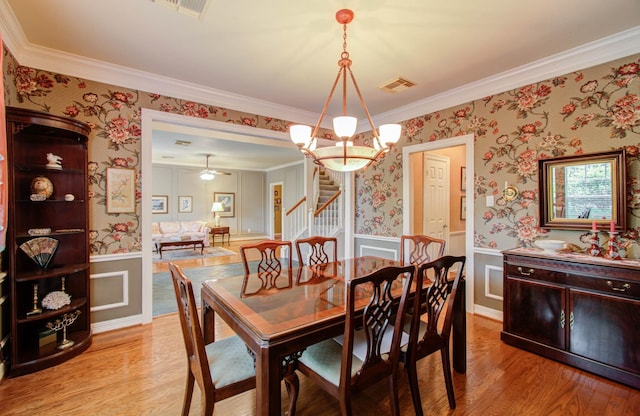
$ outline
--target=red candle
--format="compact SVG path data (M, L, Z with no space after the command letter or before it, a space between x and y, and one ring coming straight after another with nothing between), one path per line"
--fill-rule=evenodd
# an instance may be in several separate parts
M597 231L597 226L596 221L592 221L592 231L595 231L593 232Z
M615 232L615 225L614 221L611 221L610 224L610 232L613 232L611 233Z

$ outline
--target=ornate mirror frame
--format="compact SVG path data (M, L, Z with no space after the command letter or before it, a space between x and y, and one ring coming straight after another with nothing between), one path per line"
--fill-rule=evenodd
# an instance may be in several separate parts
M612 220L616 231L624 231L626 227L626 163L624 150L612 151L539 160L540 224L541 228L558 229L590 229L594 221L598 229L609 231ZM572 189L572 193L567 193Z

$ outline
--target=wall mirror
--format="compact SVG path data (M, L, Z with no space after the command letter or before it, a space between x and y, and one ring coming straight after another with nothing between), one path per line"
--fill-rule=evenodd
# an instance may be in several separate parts
M625 194L626 186L626 167L624 150L614 151L539 160L540 210L540 225L544 228L569 229L590 229L594 221L599 229L608 231L612 220L617 231L624 231L626 224Z

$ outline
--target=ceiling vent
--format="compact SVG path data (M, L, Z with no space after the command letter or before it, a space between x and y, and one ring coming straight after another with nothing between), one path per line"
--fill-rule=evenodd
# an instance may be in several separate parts
M194 17L201 18L204 14L207 7L211 0L153 0L154 2L171 8L183 14L188 15Z
M408 80L402 77L398 77L394 79L384 83L379 88L384 91L390 93L394 94L416 86L414 82Z
M187 147L191 145L191 141L189 141L177 139L175 142L175 145L180 146Z

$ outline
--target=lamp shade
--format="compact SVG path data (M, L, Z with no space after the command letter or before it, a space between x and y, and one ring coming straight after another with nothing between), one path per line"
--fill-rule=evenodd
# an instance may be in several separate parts
M215 202L212 204L211 211L212 212L223 212L224 210L223 204L220 202Z
M357 118L350 116L342 116L333 118L333 122L334 132L341 138L348 138L353 136L356 130L357 124Z
M207 170L203 170L200 175L200 179L203 180L213 180L215 177L215 175L211 172Z
M379 126L379 130L380 134L379 134L381 142L388 146L388 145L397 143L400 137L401 133L401 124L385 124Z
M290 136L293 142L297 145L303 147L307 146L311 140L311 136L312 130L310 126L304 125L290 125Z

